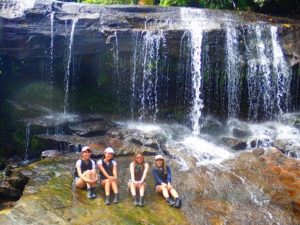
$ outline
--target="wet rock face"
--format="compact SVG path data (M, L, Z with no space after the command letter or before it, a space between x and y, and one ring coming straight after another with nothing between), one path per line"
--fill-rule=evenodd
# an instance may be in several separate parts
M67 42L66 38L70 33L72 20L79 18L76 28L73 55L79 55L96 54L104 51L108 52L111 47L110 45L115 39L115 30L119 30L120 40L120 51L128 52L132 52L132 48L128 44L132 38L132 30L142 30L147 29L165 30L167 42L176 45L180 43L182 35L186 29L185 24L177 18L181 18L181 8L122 6L104 6L94 5L69 3L65 2L38 1L33 9L27 11L23 17L12 19L1 18L3 27L0 45L0 54L12 56L20 59L42 57L49 57L49 45L51 37L51 23L50 18L52 13L54 13L54 45L56 47L53 53L55 57L59 57L64 56ZM224 18L242 23L248 23L260 20L265 22L271 20L280 24L285 23L290 25L282 28L282 33L284 45L292 65L299 64L299 60L300 56L299 52L300 29L296 26L298 21L288 20L284 20L281 18L269 18L265 16L253 13L204 10L188 10L189 16L205 14L207 22L212 28L207 34L212 37L225 35L221 27ZM222 47L213 45L218 49L223 49L223 45L224 41L218 41ZM170 48L172 56L178 56L179 52L172 52L174 48ZM220 54L220 51L215 51L215 54ZM210 39L215 42L214 38ZM212 56L211 59L217 58Z
M289 158L284 155L277 149L258 149L251 152L244 152L235 158L222 163L222 167L214 166L203 166L199 168L194 168L186 172L177 171L174 178L175 186L184 197L184 202L188 202L188 206L182 208L188 217L192 224L222 224L226 223L233 224L270 224L275 223L290 225L299 223L298 199L299 195L298 172L300 164L297 160Z
M13 205L13 201L15 201L19 199L22 195L25 185L28 183L29 179L28 177L18 170L14 171L11 171L9 174L5 172L4 176L0 176L0 195L1 199L0 204L0 209L4 208L9 207Z
M247 146L247 143L245 141L238 139L227 137L223 137L222 140L225 144L234 150L245 150Z
M295 158L299 158L298 157L300 154L300 148L299 143L296 143L292 140L283 139L279 139L273 142L273 146L277 148L285 154Z

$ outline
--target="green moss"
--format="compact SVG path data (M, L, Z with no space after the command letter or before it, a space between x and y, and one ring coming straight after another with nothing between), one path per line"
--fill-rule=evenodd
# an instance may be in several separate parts
M65 221L66 224L93 224L110 225L117 224L115 225L162 224L174 225L181 224L188 224L185 217L180 210L168 206L163 198L152 191L151 195L147 194L146 199L146 204L143 208L133 206L131 196L126 192L121 192L121 203L105 206L103 191L98 186L98 198L91 200L86 198L86 191L78 189L72 187L72 167L74 159L63 158L53 159L44 160L26 167L27 172L33 172L35 179L31 179L27 187L30 191L30 187L38 187L34 192L27 192L19 201L20 205L25 206L24 212L33 222L37 222L33 216L36 212L43 217L43 213L54 215L59 220ZM45 179L46 181L39 181ZM150 184L149 188L152 188Z

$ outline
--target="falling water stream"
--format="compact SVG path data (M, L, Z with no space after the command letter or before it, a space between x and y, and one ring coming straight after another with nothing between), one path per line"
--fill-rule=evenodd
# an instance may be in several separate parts
M25 156L24 161L28 160L29 152L30 143L31 133L31 125L29 122L26 126L25 135L25 144L24 142L25 148Z
M71 31L70 34L69 45L68 50L69 50L68 54L68 58L65 72L64 85L65 94L64 99L64 111L65 115L67 113L69 108L69 94L70 76L70 66L72 58L72 50L74 39L75 28L78 21L78 18L74 18L72 21Z

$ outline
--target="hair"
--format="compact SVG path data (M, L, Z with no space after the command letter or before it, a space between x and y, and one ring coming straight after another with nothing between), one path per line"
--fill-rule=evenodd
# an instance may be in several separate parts
M80 155L80 159L83 160L83 152L81 152ZM89 151L90 152L91 152L90 148ZM88 159L91 159L91 155L90 158Z
M140 152L135 152L134 156L133 157L133 161L132 159L134 166L137 164L139 164L136 159L136 158L138 155L142 156L142 162L141 165L143 170L144 168L144 163L145 165L144 158L144 157L142 153Z
M160 159L162 160L162 168L164 172L165 175L167 172L165 164L165 160L164 159ZM156 166L156 159L155 161L155 167L159 168Z
M105 159L105 155L108 154L104 152L104 153L101 159L104 160ZM107 147L105 149L109 147L107 145ZM113 157L114 159L114 154Z

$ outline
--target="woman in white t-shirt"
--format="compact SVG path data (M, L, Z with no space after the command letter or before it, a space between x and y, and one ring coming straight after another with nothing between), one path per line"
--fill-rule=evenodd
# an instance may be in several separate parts
M101 185L105 190L106 199L105 204L108 205L111 203L110 200L110 192L111 188L114 193L114 198L113 203L117 203L119 202L119 198L117 182L117 163L113 158L114 154L114 150L110 147L109 147L105 149L104 153L104 158L97 161L99 162L97 162L100 172L100 183Z
M134 161L130 163L130 176L131 178L128 183L129 188L130 188L133 199L133 204L136 206L143 206L144 204L144 195L146 184L145 180L149 168L149 164L145 162L144 161L144 156L140 153L135 153L133 160ZM137 190L139 193L139 199L138 201L137 194Z
M97 197L96 194L96 190L95 188L98 177L96 172L96 168L95 163L90 157L91 157L91 149L87 146L86 146L82 148L81 153L81 158L76 162L75 177L75 184L77 188L81 188L82 189L87 187L87 197L91 199Z

